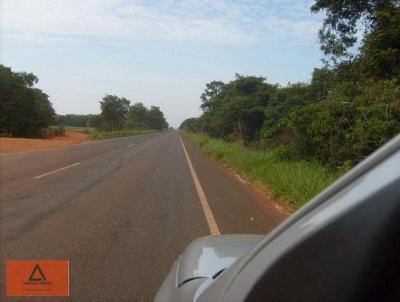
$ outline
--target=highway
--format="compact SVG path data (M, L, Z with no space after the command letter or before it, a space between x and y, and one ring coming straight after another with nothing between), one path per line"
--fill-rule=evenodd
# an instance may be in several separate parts
M1 273L0 278L2 301L151 301L162 281L177 257L192 240L203 235L241 233L267 234L283 217L234 174L204 155L188 140L180 137L176 130L153 134L96 141L61 149L56 149L16 154L0 155L1 245ZM70 297L53 299L33 298L5 298L4 293L5 282L4 267L6 259L65 259L70 261Z

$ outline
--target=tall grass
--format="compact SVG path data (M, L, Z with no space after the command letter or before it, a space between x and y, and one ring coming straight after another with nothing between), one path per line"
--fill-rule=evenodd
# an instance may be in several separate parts
M135 130L131 130L125 129L127 130L109 131L96 131L96 130L89 133L89 138L92 139L101 139L117 137L129 136L133 136L157 132L157 130L149 130L151 129L141 130L137 129Z
M285 159L281 159L275 150L265 151L259 151L241 147L235 145L218 139L213 139L205 135L183 132L182 134L193 141L204 152L212 156L221 162L232 168L239 174L253 181L258 181L265 185L273 195L284 199L298 207L305 203L330 184L340 176L343 172L333 171L316 162L312 162L303 160Z

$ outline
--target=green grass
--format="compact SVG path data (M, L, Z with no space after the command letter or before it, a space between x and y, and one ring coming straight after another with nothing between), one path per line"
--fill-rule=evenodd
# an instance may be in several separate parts
M270 192L275 196L283 199L299 207L305 203L325 188L340 176L344 172L333 171L316 162L312 162L303 160L284 160L280 158L274 150L266 151L258 151L245 148L217 139L213 139L205 135L195 134L187 132L183 132L182 134L193 141L203 152L212 156L221 162L232 168L239 174L253 181L258 181L265 185Z
M74 131L79 132L90 133L96 130L96 128L94 127L77 127L69 126L65 126L65 130L68 131Z
M129 136L133 136L157 132L157 130L151 130L145 129L147 130L128 130L108 131L94 131L90 132L89 137L91 139L101 139L117 137Z

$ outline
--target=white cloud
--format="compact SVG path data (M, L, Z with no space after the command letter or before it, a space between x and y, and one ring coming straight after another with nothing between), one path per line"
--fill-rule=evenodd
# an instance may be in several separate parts
M307 8L309 1L264 1L268 4L261 4L255 1L236 2L220 0L180 1L175 0L157 1L88 0L39 0L35 1L19 0L4 0L3 5L2 24L3 32L9 36L18 36L28 38L63 38L102 37L132 41L166 41L189 42L217 44L243 44L263 42L274 37L296 39L300 41L314 39L319 22L302 20L305 14L309 15Z

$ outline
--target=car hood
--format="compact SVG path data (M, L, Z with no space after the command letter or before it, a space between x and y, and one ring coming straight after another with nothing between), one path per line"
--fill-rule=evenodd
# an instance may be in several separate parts
M201 278L213 278L224 270L231 266L236 260L250 249L265 236L260 235L222 235L218 236L208 236L200 238L192 242L186 249L182 255L178 270L177 283L178 287L191 280Z

